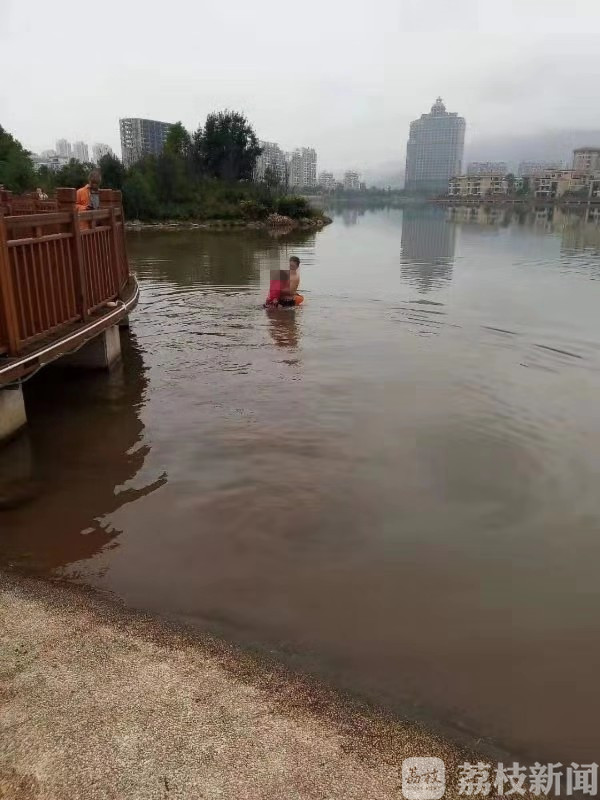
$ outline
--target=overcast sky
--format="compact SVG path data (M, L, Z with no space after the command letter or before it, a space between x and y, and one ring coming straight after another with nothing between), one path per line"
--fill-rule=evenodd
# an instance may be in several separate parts
M404 160L409 121L429 109L437 95L442 95L449 109L467 117L467 141L475 142L570 129L600 130L600 0L309 0L229 0L222 2L195 0L0 0L0 123L34 152L53 147L57 138L107 142L119 153L118 118L126 115L182 122L192 130L212 110L227 108L245 111L260 138L279 142L284 149L313 145L318 151L318 169L370 168Z

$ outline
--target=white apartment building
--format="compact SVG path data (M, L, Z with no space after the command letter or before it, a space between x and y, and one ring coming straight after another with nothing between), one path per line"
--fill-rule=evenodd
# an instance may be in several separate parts
M259 142L262 152L256 161L255 172L255 180L260 181L264 180L268 168L275 174L282 185L287 184L287 163L285 154L277 143L263 141Z
M290 187L313 187L317 185L317 156L316 151L312 148L298 148L288 155L289 183Z
M573 170L580 172L600 172L600 147L583 147L573 150Z
M69 158L65 156L59 156L53 151L45 151L40 155L32 155L31 158L35 170L38 171L43 167L48 168L51 172L56 172L69 163Z
M72 152L73 150L73 157L79 161L85 163L89 161L89 156L88 145L82 141L78 141L73 143Z
M109 145L102 143L95 143L92 148L93 163L98 164L100 160L103 156L108 154L113 155L113 150Z
M359 173L352 171L347 171L344 173L343 184L345 190L360 190L360 177Z
M448 187L448 196L453 197L480 197L504 195L517 191L522 185L522 180L517 178L512 181L507 181L505 175L492 174L488 175L462 175L456 176L450 179Z
M56 152L58 156L67 157L69 160L72 156L72 147L69 141L65 139L59 139L56 143Z
M319 174L318 179L318 185L326 191L334 191L337 183L333 174L333 173L323 171Z
M590 173L573 170L561 170L548 170L532 178L532 189L536 199L551 200L562 197L565 193L580 192L590 189L590 184L594 176Z

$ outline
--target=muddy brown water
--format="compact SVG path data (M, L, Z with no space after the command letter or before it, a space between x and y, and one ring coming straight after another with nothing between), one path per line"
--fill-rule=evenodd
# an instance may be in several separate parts
M470 730L540 759L600 761L600 576L600 282L600 228L597 220L546 212L511 217L503 212L334 209L334 224L322 232L274 237L258 231L141 233L129 236L129 255L142 285L142 300L129 333L123 335L124 363L109 375L64 375L48 369L26 385L30 430L0 455L0 556L4 564L97 587L136 607L181 619L242 642L282 653L292 662L405 715L438 720ZM300 257L304 307L269 315L259 307L271 268L284 264L292 253Z

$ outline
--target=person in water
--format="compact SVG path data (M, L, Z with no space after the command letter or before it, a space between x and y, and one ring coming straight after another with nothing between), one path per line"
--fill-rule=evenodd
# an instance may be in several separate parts
M300 259L295 256L291 256L289 263L289 270L272 270L268 296L265 303L265 307L289 307L298 305L303 301L304 297L297 292L300 280L299 273Z

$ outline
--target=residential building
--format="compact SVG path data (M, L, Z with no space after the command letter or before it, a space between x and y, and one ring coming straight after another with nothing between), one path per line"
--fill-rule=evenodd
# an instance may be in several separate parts
M500 175L505 176L508 172L508 170L506 162L470 162L467 168L467 175Z
M563 169L563 164L560 162L538 161L521 161L518 168L518 177L532 177L541 174L547 170L559 170Z
M600 147L581 147L573 150L573 170L580 172L600 172Z
M112 148L108 145L103 143L95 143L92 148L93 159L93 163L98 164L101 158L105 155L114 155Z
M31 157L35 170L38 171L43 167L48 168L51 172L56 172L69 163L69 157L57 155L54 151L43 151L42 155L37 155L33 154Z
M353 190L358 191L360 187L360 177L359 173L352 171L346 171L344 174L343 185L345 190Z
M72 149L71 145L69 141L65 139L59 139L56 143L56 151L58 156L67 157L69 160L72 156Z
M289 183L290 187L314 187L317 183L317 155L315 150L311 148L298 148L288 155Z
M549 200L553 200L561 197L567 193L588 193L590 189L590 184L594 177L591 173L562 169L564 170L547 170L540 174L532 177L532 190L536 199Z
M81 141L78 141L73 143L73 157L79 161L85 163L89 161L89 153L87 144Z
M287 164L285 154L278 144L271 142L261 141L259 142L262 152L256 161L255 172L255 180L260 181L264 180L268 168L278 179L283 186L287 183Z
M486 197L511 194L522 187L522 179L518 178L508 179L506 175L502 174L472 175L467 174L455 176L450 179L448 185L448 196L453 197Z
M138 118L124 118L119 120L120 126L120 134L123 164L128 168L146 155L159 155L162 151L172 124L153 120Z
M331 192L335 190L336 186L336 181L333 173L323 171L319 174L318 179L318 185L326 191Z
M440 96L432 107L430 113L421 115L420 119L411 122L409 139L407 144L405 188L409 191L417 191L433 193L445 192L450 178L461 173L466 125L465 119L454 112L448 113Z

